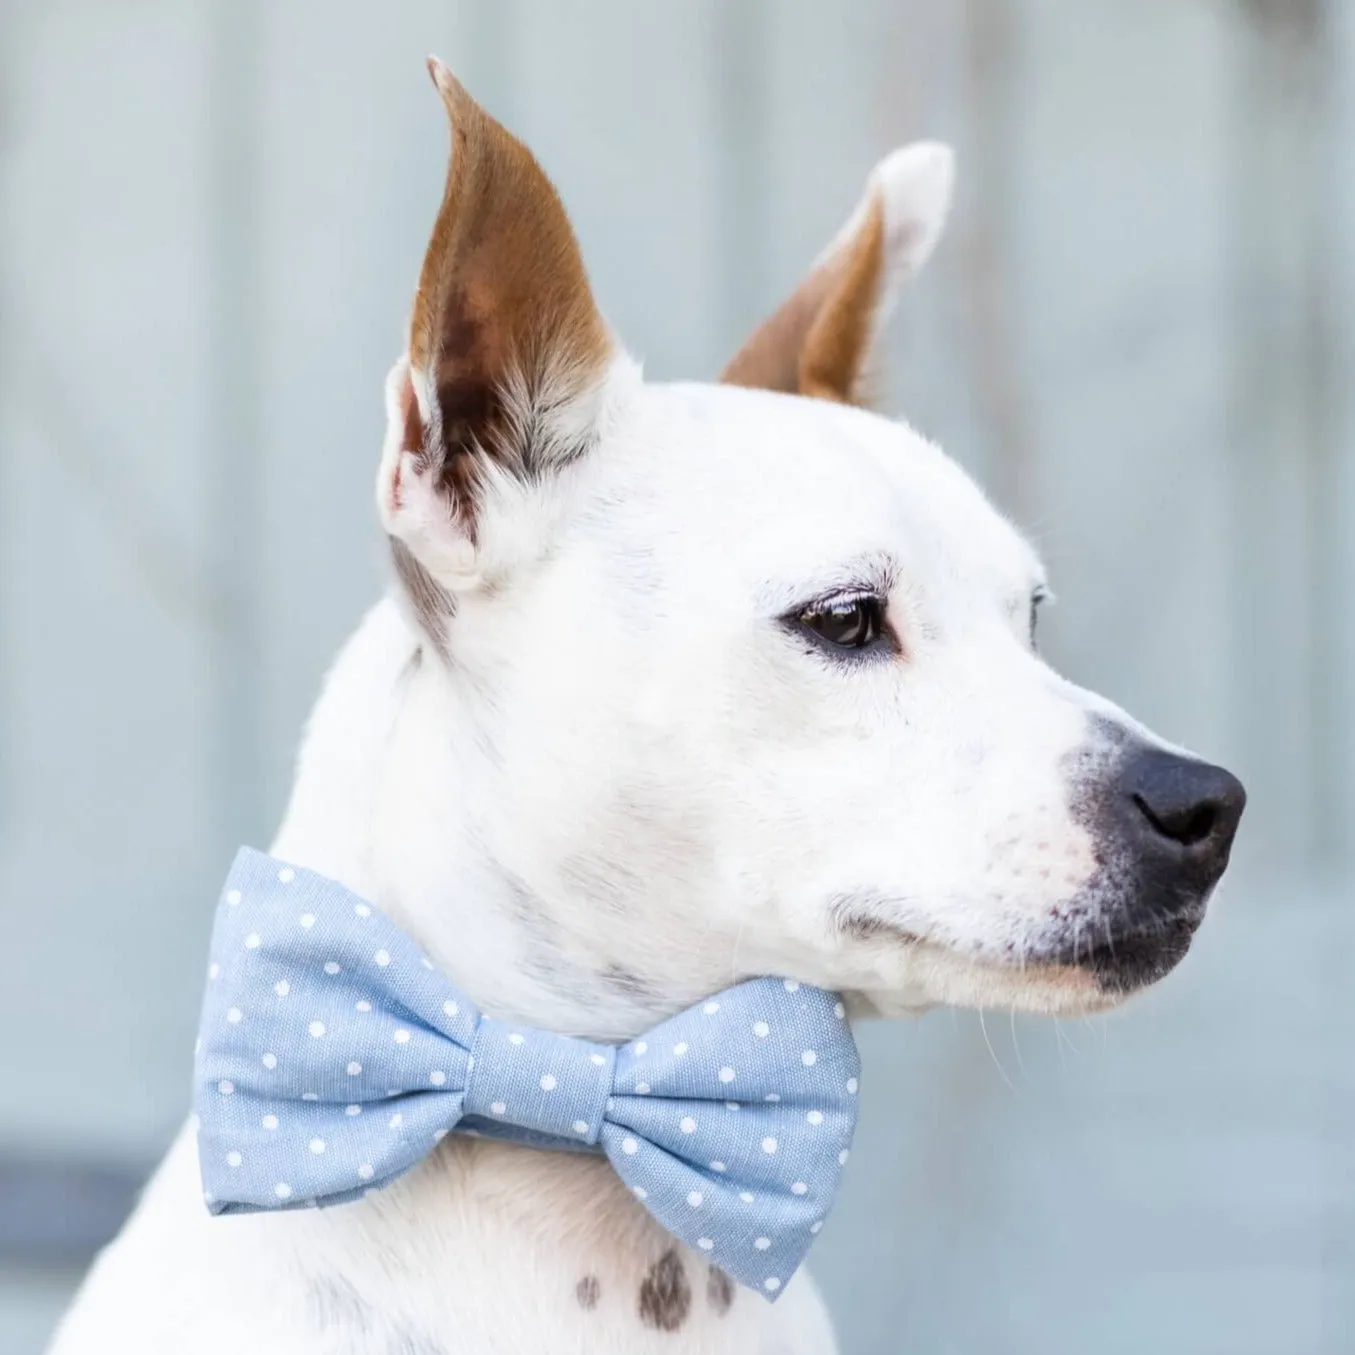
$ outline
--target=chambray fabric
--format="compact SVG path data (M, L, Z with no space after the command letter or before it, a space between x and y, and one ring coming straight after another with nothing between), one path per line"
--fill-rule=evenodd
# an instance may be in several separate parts
M341 1203L355 1199L412 1169L447 1132L478 1133L534 1146L604 1153L622 1180L671 1233L749 1287L774 1298L802 1261L832 1202L855 1126L859 1062L839 997L793 980L763 978L742 983L662 1023L640 1039L614 1047L487 1018L381 911L332 880L249 849L240 850L217 910L196 1059L198 1141L206 1204L213 1214Z

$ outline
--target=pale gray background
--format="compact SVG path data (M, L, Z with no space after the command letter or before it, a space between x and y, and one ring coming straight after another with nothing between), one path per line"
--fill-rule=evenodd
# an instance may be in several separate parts
M850 1355L951 1352L961 1355L1335 1355L1355 1348L1350 830L1355 794L1355 411L1348 393L1355 328L1355 9L1343 0L608 0L577 4L430 0L9 0L0 4L0 1160L14 1175L0 1199L0 1352L33 1355L75 1278L26 1238L51 1222L79 1231L79 1210L22 1214L13 1184L83 1164L144 1171L182 1116L201 959L216 882L238 841L267 842L285 796L297 733L327 660L384 578L370 494L381 428L380 394L441 188L447 129L421 60L434 49L539 153L573 213L603 306L654 376L710 376L839 224L880 154L917 135L954 141L962 173L952 232L895 325L887 405L944 442L1043 545L1060 599L1045 646L1071 674L1242 773L1253 795L1237 865L1194 955L1161 990L1110 1019L1055 1025L964 1013L869 1030L861 1148L816 1259Z

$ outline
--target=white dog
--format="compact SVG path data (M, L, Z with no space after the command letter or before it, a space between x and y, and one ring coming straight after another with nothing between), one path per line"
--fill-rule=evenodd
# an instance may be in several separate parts
M843 992L854 1016L907 1014L938 1003L1068 1014L1103 1008L1162 976L1182 957L1226 862L1244 797L1231 775L1167 747L1107 702L1060 679L1035 653L1035 613L1047 587L1035 554L952 462L908 428L851 406L894 291L932 252L949 205L952 157L938 144L909 145L879 164L854 215L799 288L735 358L720 385L647 384L599 315L561 202L530 155L433 62L454 135L448 183L416 293L406 349L386 383L389 423L376 492L398 573L397 595L374 608L340 656L311 720L288 813L272 850L380 903L489 1014L612 1042L747 976L781 974ZM835 1345L818 1293L803 1273L773 1306L672 1242L601 1160L449 1136L422 1166L367 1200L327 1210L211 1219L203 1207L195 1138L183 1132L120 1238L103 1254L55 1341L55 1355L559 1355L565 1351L826 1355Z

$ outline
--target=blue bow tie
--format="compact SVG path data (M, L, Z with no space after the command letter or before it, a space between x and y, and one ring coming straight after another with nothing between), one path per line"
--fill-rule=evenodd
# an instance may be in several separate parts
M227 881L217 914L197 1052L195 1105L205 1200L213 1214L347 1202L416 1166L447 1132L476 1133L547 1148L603 1152L626 1185L672 1234L748 1286L774 1298L801 1263L831 1204L854 1130L859 1062L842 1003L834 994L789 980L762 978L726 990L619 1047L505 1023L483 1015L386 916L335 881L242 848Z

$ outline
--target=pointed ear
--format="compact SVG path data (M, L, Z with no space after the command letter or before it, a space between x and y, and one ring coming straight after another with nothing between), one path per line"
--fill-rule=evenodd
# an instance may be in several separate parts
M842 402L859 403L875 345L900 286L927 261L943 230L952 195L954 158L947 145L920 141L897 150L878 164L869 178L864 196L848 222L791 296L757 329L721 375L726 383L801 394Z
M396 563L421 617L437 592L468 586L484 572L481 509L492 488L531 483L586 451L592 439L604 381L616 351L590 291L578 246L559 197L528 150L483 110L440 62L430 58L429 69L451 121L452 145L446 188L420 275L409 327L407 352L389 375L386 394L388 426L377 492L383 523L396 544Z

